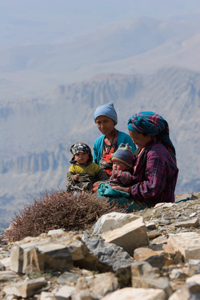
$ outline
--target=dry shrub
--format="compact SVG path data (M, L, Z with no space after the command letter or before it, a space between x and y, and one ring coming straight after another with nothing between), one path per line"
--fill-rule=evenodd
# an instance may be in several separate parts
M55 191L53 192L46 192L46 194L39 197L39 199L34 199L33 205L28 205L19 211L19 215L16 215L8 230L5 231L5 238L11 242L18 241L28 236L35 237L50 230L62 228L66 230L83 230L92 225L104 214L115 211L120 212L124 212L124 210L118 208L116 204L110 205L105 199L101 199L96 196L96 194L90 194L80 195L82 194L73 195L73 193L68 193Z

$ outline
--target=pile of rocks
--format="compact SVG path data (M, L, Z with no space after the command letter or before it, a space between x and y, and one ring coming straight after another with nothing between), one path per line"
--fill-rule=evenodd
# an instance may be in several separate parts
M34 238L29 236L18 242L7 244L2 233L0 244L0 298L8 300L20 299L61 300L71 299L76 300L94 300L98 299L109 300L127 299L172 300L200 299L200 193L176 196L176 203L166 203L158 204L154 208L129 214L113 213L102 216L90 230L83 232L66 232L62 229L50 231ZM188 201L179 201L183 199Z

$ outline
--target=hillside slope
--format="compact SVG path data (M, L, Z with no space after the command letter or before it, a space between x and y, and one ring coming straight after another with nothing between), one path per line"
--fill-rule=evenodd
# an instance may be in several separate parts
M88 143L92 148L93 142L99 133L94 123L93 116L94 109L102 103L113 102L118 113L119 121L117 128L127 132L126 125L128 118L134 113L143 110L155 111L167 119L170 127L170 134L177 152L178 166L180 170L176 193L191 192L200 192L200 161L199 157L200 141L199 137L200 115L200 73L184 69L169 68L160 70L152 75L136 75L104 74L93 77L83 82L60 86L46 98L34 99L24 99L14 103L8 102L0 107L0 117L1 125L0 138L4 143L0 153L0 162L1 199L0 214L4 221L12 216L14 210L33 198L38 193L49 189L65 188L66 180L66 172L69 166L70 155L69 150L73 142L82 141Z

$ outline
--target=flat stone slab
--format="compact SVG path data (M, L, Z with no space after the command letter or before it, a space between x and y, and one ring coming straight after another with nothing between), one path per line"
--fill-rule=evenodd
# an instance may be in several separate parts
M56 292L55 297L58 300L64 300L64 299L68 300L68 299L70 300L71 298L71 296L75 289L76 288L71 286L65 285L62 287Z
M66 232L62 229L58 229L54 230L50 230L47 235L50 236L60 236L64 234Z
M161 232L158 230L154 230L152 231L148 231L147 234L148 238L151 240L156 238L157 237L161 235Z
M185 221L181 221L181 222L174 223L174 226L179 227L187 227L185 228L189 227L193 227L195 228L199 226L199 218L193 218L193 219Z
M170 208L176 205L175 203L170 203L172 202L168 203L169 202L165 203L157 203L154 207L154 209L161 208Z
M159 236L152 240L151 243L152 245L156 244L160 244L167 243L168 239L168 237L162 235L160 236Z
M113 230L101 235L105 242L109 243L113 243L121 247L132 256L133 256L133 252L136 248L149 245L149 241L146 230L146 226L144 224L143 219L144 218L140 217L139 218L127 224L120 228L116 229Z
M98 234L102 234L109 231L119 228L139 218L138 216L132 213L128 214L115 212L111 212L100 217L93 227L93 233Z
M37 279L19 282L19 283L9 285L3 288L4 293L6 293L6 295L14 295L20 297L28 297L33 295L39 290L47 285L47 281L43 277Z
M142 277L136 277L132 276L132 286L136 288L147 288L145 289L151 288L160 289L164 291L165 292L167 297L169 297L172 293L172 289L170 285L169 280L167 277L163 277L155 278L140 276Z
M156 228L156 223L154 222L145 222L145 226L150 230L152 230Z
M7 257L2 259L1 258L0 263L6 267L4 268L10 267L11 260L10 257Z
M173 234L170 235L168 240L168 244L172 246L180 251L186 261L189 261L189 259L200 259L200 234L193 232L185 232L183 233Z
M40 300L55 300L55 297L53 293L47 292L42 292L40 295Z
M189 277L190 277L196 274L200 274L200 260L194 260L190 259L188 263L188 273Z
M3 282L13 280L19 277L15 272L11 271L0 271L0 282Z
M200 274L195 274L197 275L194 275L186 280L187 283L191 283L189 282L195 283L199 285L200 285Z
M37 247L37 256L38 262L42 271L48 269L64 271L70 270L73 266L73 261L71 255L67 246L65 245L53 243L48 243L50 244L41 245Z
M160 289L152 289L134 288L124 288L119 290L118 290L102 298L101 300L120 300L124 299L131 300L165 300L166 298L165 292Z
M154 245L150 245L152 246L138 248L134 250L134 258L136 261L145 260L149 258L152 258L152 260L156 260L157 256L163 254L164 262L165 265L169 265L176 264L181 262L182 255L181 255L180 251L179 251L170 245L164 244L156 244Z
M182 288L177 290L175 293L173 293L169 299L170 300L199 300L200 298L200 274L197 274L193 276L187 279L186 278L186 282L182 287Z
M109 272L106 273L98 274L92 276L79 278L79 279L75 288L76 288L75 292L73 294L72 299L101 299L106 295L113 292L119 288L119 285L118 280L113 273ZM88 290L89 294L85 297L80 297L82 293L84 290Z

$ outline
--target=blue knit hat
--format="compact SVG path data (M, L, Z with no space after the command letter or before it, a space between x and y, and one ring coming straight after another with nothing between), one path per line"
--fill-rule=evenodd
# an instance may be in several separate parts
M113 154L112 161L115 160L125 163L127 166L132 167L133 167L134 161L134 156L132 152L132 147L127 143L128 144L121 143L116 152Z
M117 122L117 114L115 110L114 105L113 103L107 103L109 104L104 104L100 106L97 107L94 113L94 120L96 124L96 118L100 116L106 116L113 120L115 123L116 126Z

